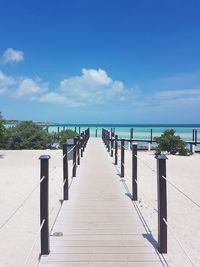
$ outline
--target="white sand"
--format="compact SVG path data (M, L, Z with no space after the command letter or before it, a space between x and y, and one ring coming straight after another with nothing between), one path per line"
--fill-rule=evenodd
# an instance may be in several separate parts
M47 150L45 151L0 151L0 190L0 209L1 213L0 220L0 225L21 202L39 181L39 156L43 154L47 154L51 155L50 164L50 201L50 224L51 226L59 208L59 199L62 199L62 150ZM39 226L39 188L14 217L0 232L0 266L17 267L22 266L36 236ZM168 184L168 221L195 263L200 267L200 210L192 204L184 197ZM199 167L200 155L196 154L190 157L168 156L167 165L167 177L197 202L200 203L200 184ZM138 204L148 226L157 241L157 185L156 174L138 160L138 186L139 200ZM165 256L170 266L192 266L188 261L174 238L169 231L168 238L168 254ZM125 180L131 192L131 153L127 150L126 157ZM156 161L152 152L139 152L139 156L149 165L156 170ZM38 241L28 266L37 266L37 258L39 254L39 241Z
M176 190L171 185L167 184L168 198L168 222L174 232L196 265L194 266L200 266L200 209L193 204ZM153 152L138 152L138 156L151 167L151 169L144 165L142 161L138 159L138 187L139 203L140 209L150 229L153 233L154 238L157 240L157 174L150 169L156 170L156 161ZM200 154L195 154L189 157L177 156L169 155L167 162L167 178L176 185L196 202L200 205L200 177L199 173L200 163ZM168 253L165 257L170 266L193 266L182 251L179 245L170 232L168 230ZM126 171L125 169L126 182L131 191L131 152L127 150L126 155Z
M63 179L62 172L62 151L60 150L32 151L28 150L24 150L20 151L0 151L0 213L1 211L0 221L1 225L15 209L26 197L38 183L40 178L40 162L38 159L40 155L47 154L51 156L49 167L50 172L49 176L50 180L50 201L49 205L50 217L50 226L52 226L60 206L59 200L62 199L62 183ZM0 266L4 267L5 266L11 267L12 266L21 267L26 259L26 257L37 235L40 223L39 218L39 186L38 189L34 192L30 198L8 224L4 228L0 230ZM37 266L40 244L39 240L31 256L31 259L28 266Z

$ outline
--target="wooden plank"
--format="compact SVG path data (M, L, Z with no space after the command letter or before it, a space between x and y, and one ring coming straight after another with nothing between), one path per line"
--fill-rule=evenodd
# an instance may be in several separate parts
M144 254L138 253L133 253L135 254L129 253L130 254L124 253L119 253L115 254L111 253L103 253L105 254L99 253L81 253L83 254L75 253L68 253L70 254L65 253L61 253L57 254L51 253L49 257L46 258L46 261L54 261L71 262L75 261L86 262L96 262L100 261L111 262L117 261L116 262L120 261L121 262L149 262L158 261L158 258L156 254L150 253L142 253Z
M74 267L83 267L87 266L92 267L154 267L163 266L155 248L157 244L151 235L146 232L144 227L130 198L125 193L121 178L117 174L108 155L99 138L89 140L85 156L77 170L77 177L73 180L73 185L70 189L69 200L64 202L50 237L50 255L42 257L39 266Z

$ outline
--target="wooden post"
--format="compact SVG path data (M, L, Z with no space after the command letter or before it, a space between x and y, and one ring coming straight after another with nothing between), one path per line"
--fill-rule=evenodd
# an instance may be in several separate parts
M72 177L76 177L76 168L77 160L76 162L77 152L77 138L74 138L74 146L75 146L73 150L73 166L72 173Z
M151 128L151 132L150 136L151 142L150 142L152 145L153 137L153 130Z
M197 143L197 130L195 130L195 146Z
M132 146L133 132L133 128L131 128L130 131L130 140L129 147L131 151Z
M45 177L40 184L40 225L44 222L43 226L40 233L41 239L41 255L47 255L50 253L49 242L49 162L50 156L48 155L43 155L39 157L40 161L40 180L44 177Z
M132 141L133 137L133 128L131 128L130 131L130 138Z
M95 137L97 138L97 129L96 127Z
M114 145L114 141L113 136L114 138L114 133L112 133L111 136L111 157L113 157L113 151Z
M77 139L77 164L80 165L80 147L81 149L80 140L80 136L78 136Z
M67 148L67 144L65 144L67 143L63 144L63 182L65 182L63 188L63 198L64 200L68 200L68 193L69 195L68 188L68 159Z
M157 161L157 175L158 195L158 251L161 253L167 253L167 226L164 221L163 218L167 221L167 199L166 180L162 176L166 177L166 161L167 157L164 155L160 155L156 157Z
M118 165L118 135L115 135L115 165Z
M132 199L133 201L137 201L138 200L137 185L137 144L133 144L132 147Z
M195 130L193 128L192 137L192 141L195 141Z
M123 139L121 139L121 177L124 177L124 148L125 140Z
M107 139L108 142L108 152L110 152L110 132L108 132L108 138L107 136L108 140Z
M81 141L80 139L81 147L81 157L83 157L83 142L84 142L83 138L83 134L81 134Z

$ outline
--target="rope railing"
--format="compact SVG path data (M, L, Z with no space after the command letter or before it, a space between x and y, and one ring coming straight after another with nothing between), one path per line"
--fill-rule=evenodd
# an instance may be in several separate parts
M166 180L168 184L169 184L174 188L180 193L184 196L192 203L197 207L200 208L200 204L199 204L190 197L185 193L177 187L177 186L164 176L161 177Z
M76 147L77 146L73 146L67 153L68 154L72 152Z
M188 253L181 242L178 238L174 231L170 228L172 228L166 220L164 217L163 220L166 225L171 233L174 237L177 242L188 259L192 265L192 266L197 267L197 266L193 261Z
M148 203L148 205L152 207L152 209L156 211L158 215L158 251L161 253L167 253L167 228L171 232L180 246L182 250L192 265L192 266L196 266L194 262L174 232L171 228L167 221L167 183L174 188L180 193L188 200L194 205L198 208L200 208L200 204L198 203L187 194L175 184L170 180L166 176L166 161L167 157L164 155L160 155L156 156L157 164L157 171L153 168L147 162L137 155L137 144L131 143L132 157L132 201L138 201L138 190L137 169L138 165L137 160L138 160L149 169L153 172L157 174L158 193L158 197L157 201L158 205L158 209L156 209ZM106 130L102 130L102 138L109 152L110 152L109 147L109 143L114 140L114 146L111 145L111 149L114 149L115 164L116 168L119 164L121 166L121 177L124 177L124 172L123 168L125 167L124 155L124 151L127 150L124 144L125 139L119 140L117 135L115 135L115 138L110 138L110 133ZM119 156L118 149L119 144L121 148L121 157ZM122 161L119 163L119 157ZM111 158L112 156L112 150L111 151Z
M0 230L6 225L8 224L6 223L10 223L9 222L22 207L26 202L32 195L36 190L44 179L45 177L44 175L40 180L39 182L27 196L16 208L9 216L0 226Z
M40 236L40 234L45 222L45 220L43 220L40 226L39 231L38 230L37 236L32 245L30 249L28 254L27 255L26 259L23 265L23 267L26 267L29 262L32 252L34 248L37 243Z
M177 237L174 231L172 230L167 221L166 218L162 217L163 218L160 218L165 224L176 240L184 253L192 265L192 266L196 266L188 253L184 247L181 242ZM200 208L200 205L189 196L180 189L179 189L177 185L176 185L168 179L167 179L165 175L161 175L160 178L160 182L162 177L162 179L163 179L174 188L185 197L192 203L197 207ZM143 163L155 172L155 170L150 167L147 163L143 161ZM160 210L159 212L161 213ZM136 156L135 154L134 156ZM139 158L138 156L137 158Z
M40 235L41 247L41 251L40 255L46 255L50 253L49 244L49 184L49 174L51 174L57 169L56 165L49 170L49 163L50 155L43 155L39 157L40 161L40 179L36 186L35 186L25 198L14 210L0 226L1 231L13 218L17 213L29 199L40 186L40 222L41 222L37 237L34 241L30 249L22 266L25 267L29 263L30 257ZM66 144L63 145L63 157L62 155L63 163L63 184L62 182L63 190L63 199L68 201L68 191L71 186L72 182L68 183L68 154L73 151L73 158L76 160L73 164L73 169L77 168L77 163L80 164L80 157L83 157L83 153L84 151L90 136L90 132L88 128L80 134L80 137L74 138L75 145L67 152L68 145ZM77 175L73 175L72 180L75 176ZM79 154L81 149L81 155ZM57 215L58 217L59 211ZM61 205L62 207L62 200Z
M154 169L148 164L137 155L133 155L136 157L147 167L153 172L156 172L155 169Z

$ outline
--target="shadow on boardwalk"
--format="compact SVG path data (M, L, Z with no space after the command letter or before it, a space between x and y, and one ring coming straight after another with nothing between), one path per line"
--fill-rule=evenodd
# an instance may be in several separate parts
M116 171L117 171L117 175L121 178L120 180L122 183L126 191L125 195L130 199L136 211L143 226L146 232L146 234L142 234L143 236L154 248L163 266L164 267L170 267L163 255L158 252L158 243L157 241L152 234L152 232L139 207L137 203L138 202L132 201L132 195L126 183L126 180L122 178L121 177L120 172L117 166L113 163L114 166Z

